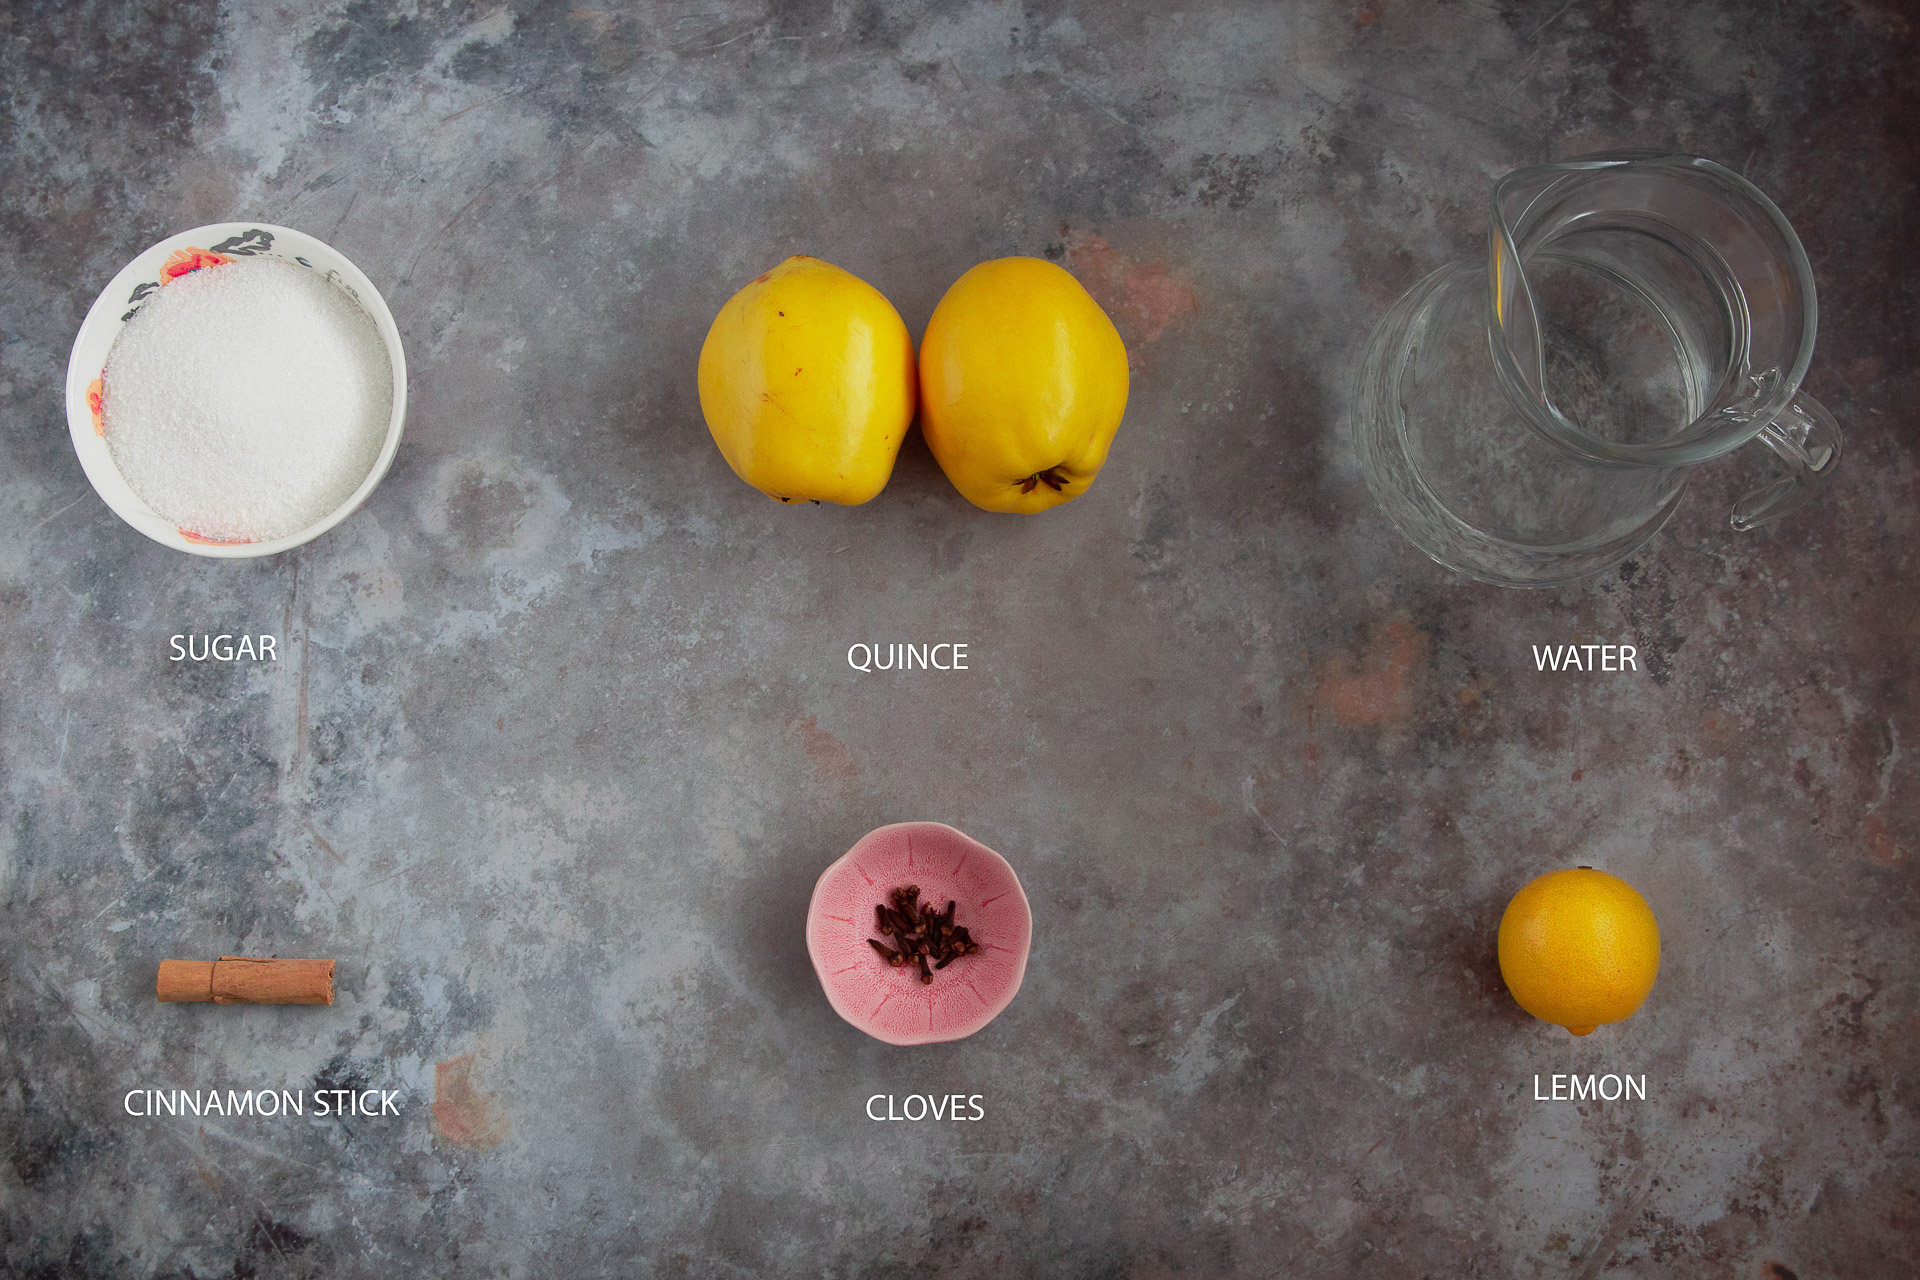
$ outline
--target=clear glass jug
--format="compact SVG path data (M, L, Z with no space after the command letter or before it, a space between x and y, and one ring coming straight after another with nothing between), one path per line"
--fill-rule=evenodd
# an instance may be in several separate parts
M1486 265L1448 265L1402 296L1372 334L1359 375L1352 428L1367 485L1397 528L1436 561L1484 581L1518 587L1570 582L1618 563L1653 536L1677 507L1692 467L1758 437L1788 464L1786 475L1734 504L1733 527L1750 530L1804 503L1837 467L1842 442L1830 413L1800 390L1816 337L1816 300L1811 268L1798 238L1778 208L1745 179L1712 161L1681 155L1610 153L1514 172L1495 187Z

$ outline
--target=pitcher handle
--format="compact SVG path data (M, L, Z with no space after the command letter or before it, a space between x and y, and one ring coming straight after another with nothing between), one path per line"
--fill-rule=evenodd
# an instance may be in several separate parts
M1747 531L1760 527L1803 505L1824 487L1836 469L1842 454L1842 438L1833 416L1818 401L1803 391L1757 437L1789 464L1789 474L1738 500L1732 510L1732 525L1736 530Z

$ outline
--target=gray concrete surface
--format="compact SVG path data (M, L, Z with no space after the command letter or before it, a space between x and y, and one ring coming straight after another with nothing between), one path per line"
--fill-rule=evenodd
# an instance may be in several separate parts
M1894 1277L1920 1269L1916 709L1916 19L1898 4L1059 3L229 4L17 4L0 21L0 1148L0 1272L27 1277L395 1276ZM1523 594L1465 584L1423 561L1378 518L1341 436L1358 347L1374 318L1423 271L1480 250L1491 182L1520 164L1627 144L1689 149L1749 173L1794 218L1818 269L1823 329L1810 385L1845 423L1852 453L1822 508L1754 537L1725 528L1745 464L1712 469L1647 554L1583 587ZM231 217L290 223L340 246L384 289L413 360L412 411L398 465L364 510L319 542L264 563L206 563L144 542L92 495L66 438L60 389L68 345L94 293L134 251L174 230ZM917 333L946 284L982 257L1045 253L1076 269L1113 313L1136 359L1134 399L1109 468L1085 500L1039 519L976 513L912 439L885 494L861 509L779 508L735 480L700 426L692 368L707 321L734 287L794 251L822 255L880 286ZM814 875L869 827L921 816L949 821L1009 855L1033 899L1037 936L1025 990L983 1034L942 1048L887 1049L836 1020L809 971L799 926ZM1528 1018L1505 996L1491 952L1501 906L1534 873L1576 861L1603 864L1644 889L1665 930L1662 978L1641 1014L1580 1042ZM226 953L338 956L340 1001L324 1010L156 1005L156 961ZM400 1119L130 1118L126 1089L348 1087L402 1090ZM971 672L861 677L842 658L855 640L965 640ZM1528 645L1578 639L1635 642L1650 663L1637 677L1537 674ZM169 663L167 636L188 630L274 632L284 659L269 668ZM964 1125L870 1123L869 1094L982 1093L988 1118ZM1644 1073L1644 1103L1536 1103L1536 1073Z

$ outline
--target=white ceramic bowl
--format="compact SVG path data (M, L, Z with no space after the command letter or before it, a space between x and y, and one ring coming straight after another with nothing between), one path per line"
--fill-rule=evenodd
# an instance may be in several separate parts
M334 248L303 232L270 224L238 222L207 225L173 235L142 252L117 274L93 303L76 337L67 374L66 403L70 437L93 489L117 515L142 534L175 550L216 558L247 558L274 554L311 541L341 522L365 501L390 468L401 438L406 405L406 364L399 331L383 299L362 271ZM295 533L268 541L236 543L212 542L187 533L159 514L132 490L116 466L99 423L97 394L107 355L125 322L162 282L207 264L208 254L223 260L241 257L276 257L317 271L347 291L373 321L389 353L393 382L392 410L383 446L371 471L345 502L324 518Z

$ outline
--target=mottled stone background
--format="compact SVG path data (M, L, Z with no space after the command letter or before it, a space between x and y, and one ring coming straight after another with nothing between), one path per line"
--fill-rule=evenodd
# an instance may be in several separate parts
M1916 513L1919 17L1896 3L1050 3L702 0L618 9L532 4L44 3L0 12L0 1270L26 1277L399 1276L1698 1277L1894 1277L1920 1268ZM1472 586L1424 562L1376 514L1342 436L1357 351L1372 321L1422 272L1480 250L1491 183L1522 163L1636 144L1719 157L1778 198L1813 254L1824 322L1810 385L1845 424L1851 453L1824 506L1754 537L1726 528L1744 465L1709 469L1659 540L1613 575L1558 592ZM67 440L60 389L69 344L93 295L136 250L175 230L231 217L290 223L335 243L382 287L408 342L414 399L398 464L368 505L330 536L270 561L215 564L145 542L92 495ZM1134 400L1108 469L1084 501L1037 519L975 512L911 440L887 492L860 509L777 507L735 480L700 426L692 370L706 322L734 287L794 251L826 256L881 287L917 333L946 284L982 257L1044 253L1073 268L1113 313L1136 358ZM1009 855L1035 904L1027 988L987 1031L950 1046L890 1050L837 1021L809 972L799 923L816 872L871 826L922 816L950 821ZM1665 930L1662 980L1638 1017L1577 1042L1514 1007L1491 959L1498 912L1528 877L1578 860L1612 868L1645 890ZM156 961L225 953L338 956L340 1000L324 1010L156 1005ZM400 1121L140 1120L119 1113L129 1088L354 1084L405 1091ZM860 677L842 659L854 640L966 640L971 672ZM875 1125L862 1114L870 1093L982 1092L984 1123ZM279 634L273 667L170 664L166 637L186 630ZM1587 638L1638 644L1641 675L1539 675L1528 645ZM1644 1104L1533 1102L1535 1072L1645 1072Z

